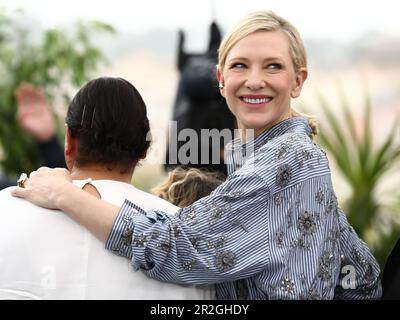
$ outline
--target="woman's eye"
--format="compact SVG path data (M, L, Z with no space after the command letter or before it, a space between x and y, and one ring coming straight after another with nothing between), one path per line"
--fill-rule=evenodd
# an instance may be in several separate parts
M274 70L278 70L282 69L282 65L278 63L271 63L273 64L269 64L267 67L267 69Z
M242 69L246 67L246 65L242 63L235 63L231 65L231 68L234 69Z

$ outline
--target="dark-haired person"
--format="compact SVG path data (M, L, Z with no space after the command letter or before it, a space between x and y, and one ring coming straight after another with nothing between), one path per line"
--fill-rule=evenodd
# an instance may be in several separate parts
M213 290L209 287L182 286L164 283L148 278L141 272L135 272L128 261L104 250L104 244L61 212L46 210L11 196L8 189L0 191L0 299L209 299L213 297ZM172 213L179 209L166 201L137 189L130 184L135 166L145 155L150 143L146 138L149 132L149 123L146 113L146 107L138 91L127 81L120 78L101 78L90 81L78 92L70 104L66 118L65 159L75 185L85 190L94 196L116 205L121 205L126 197L139 201L146 208L155 208ZM25 86L19 94L28 95L39 104L46 104L44 96L31 86Z

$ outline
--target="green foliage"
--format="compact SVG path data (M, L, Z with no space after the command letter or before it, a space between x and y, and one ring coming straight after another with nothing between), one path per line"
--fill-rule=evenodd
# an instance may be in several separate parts
M319 140L334 160L339 170L351 189L351 194L343 205L349 221L360 236L369 244L382 267L390 250L400 234L400 226L396 216L399 212L399 205L388 204L377 198L377 187L394 166L399 163L400 153L400 144L396 140L399 127L399 116L395 120L390 131L380 144L374 142L371 126L371 105L369 95L365 93L364 104L363 123L361 133L357 132L357 127L348 102L343 92L340 93L342 109L342 116L332 113L333 109L323 96L319 94L319 101L328 124L319 133Z
M17 174L21 172L30 172L40 165L35 144L32 138L23 132L15 121L16 113L16 105L14 90L23 80L44 88L50 101L57 95L64 97L66 105L71 98L68 93L72 87L79 87L90 78L101 62L105 63L105 58L99 49L94 46L90 40L93 34L100 32L113 33L114 29L109 25L99 22L78 22L72 30L51 29L44 32L40 40L35 41L28 30L20 26L17 22L18 15L8 15L0 10L0 149L4 154L0 158L0 166L3 172L10 174Z

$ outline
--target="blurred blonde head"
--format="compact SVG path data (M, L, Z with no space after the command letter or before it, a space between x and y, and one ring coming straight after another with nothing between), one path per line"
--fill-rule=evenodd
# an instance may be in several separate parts
M152 189L152 193L173 204L179 207L185 207L202 198L208 195L221 184L225 181L225 177L220 173L202 170L194 168L187 169L177 168L169 172L164 182Z
M256 11L244 17L226 33L220 45L218 52L218 69L222 72L225 66L227 56L231 49L242 39L249 35L258 31L281 31L286 35L289 41L289 53L292 60L295 71L296 72L303 68L307 68L307 57L303 41L297 29L290 22L271 11ZM312 138L317 135L317 125L314 117L299 113L292 108L291 111L293 116L303 115L309 119L309 124L312 130Z

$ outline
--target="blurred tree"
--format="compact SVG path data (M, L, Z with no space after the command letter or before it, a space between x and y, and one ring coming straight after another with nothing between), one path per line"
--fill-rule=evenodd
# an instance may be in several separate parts
M68 93L72 87L78 87L88 80L101 62L107 62L100 50L93 45L90 39L94 33L101 32L114 33L114 29L109 25L97 21L87 22L78 22L72 30L51 29L44 32L39 40L35 41L28 30L19 23L18 14L8 14L0 9L0 152L0 167L5 174L18 174L22 172L29 172L39 167L39 161L35 143L32 138L21 130L15 120L17 108L14 93L15 88L24 80L38 86L42 86L45 90L50 102L56 96L62 96L67 104L71 98ZM58 127L58 134L62 131ZM59 121L56 121L59 127Z
M363 123L361 133L357 132L354 117L350 111L349 104L342 90L340 90L342 110L342 116L332 112L333 109L322 95L318 94L319 100L326 122L324 130L320 130L318 137L321 143L332 157L336 164L338 169L351 189L351 194L343 204L344 209L350 222L358 234L370 245L382 268L390 251L400 234L399 216L400 212L398 193L394 202L388 202L384 199L377 196L377 189L389 172L399 165L400 153L400 145L398 141L399 117L396 118L387 136L383 138L381 144L374 142L371 126L371 108L369 94L365 94L364 103ZM393 189L390 193L396 194Z

